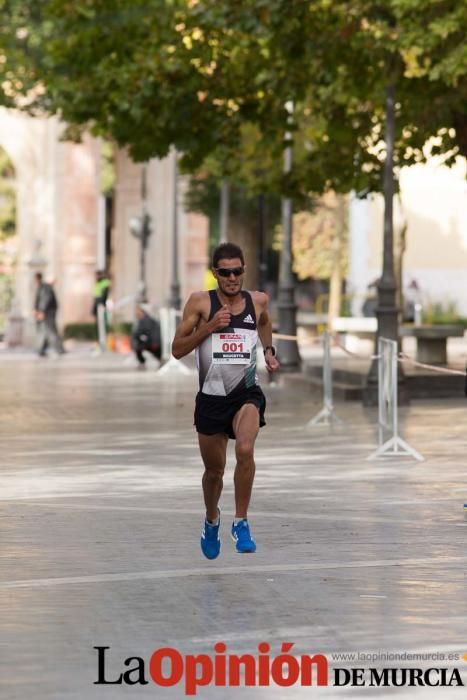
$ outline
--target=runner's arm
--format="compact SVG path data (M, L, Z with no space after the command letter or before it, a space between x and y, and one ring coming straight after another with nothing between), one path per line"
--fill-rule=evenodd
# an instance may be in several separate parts
M199 326L200 321L202 317L202 301L206 293L194 293L190 297L185 307L182 321L177 329L172 346L172 354L176 359L180 359L197 347L210 335L218 328L223 328L229 324L231 316L225 305L215 314L211 320Z
M201 317L201 313L200 298L198 294L192 294L189 298L184 308L182 320L176 331L172 345L172 354L176 359L180 359L191 352L194 349L212 332L207 323L198 328Z
M268 297L265 293L261 293L261 302L263 307L258 319L257 328L259 337L264 348L272 345L272 322L268 310ZM266 365L268 372L273 372L280 368L279 362L275 356L273 355L271 350L268 350L265 354Z
M264 293L256 293L262 297L258 300L261 304L262 308L257 325L258 334L263 347L272 346L272 322L268 310L268 296Z

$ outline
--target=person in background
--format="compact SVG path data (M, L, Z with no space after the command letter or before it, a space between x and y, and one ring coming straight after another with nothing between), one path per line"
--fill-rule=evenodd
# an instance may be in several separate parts
M367 291L365 300L362 307L362 315L365 317L374 317L376 312L376 308L378 303L378 291L379 277L371 282L367 286Z
M108 328L108 323L106 309L106 305L110 290L110 282L104 270L98 270L96 273L96 281L94 287L92 313L95 318L96 322L98 345L97 352L104 351L106 348L106 336ZM99 323L99 317L100 313L103 313L104 322Z
M35 282L37 287L34 308L37 325L38 341L38 355L45 358L49 346L53 347L60 356L65 353L62 340L58 333L56 322L56 316L58 308L58 304L54 289L52 284L44 282L42 273L38 272L35 275Z
M413 278L404 293L404 300L403 319L405 322L414 323L419 325L421 322L421 290L416 280Z
M217 287L217 281L210 267L206 270L204 278L204 283L203 287L205 292L206 291L215 290Z
M105 271L100 270L96 272L96 280L94 288L93 308L92 311L93 315L97 318L98 314L98 307L101 306L105 308L109 293L110 289L110 281L106 275Z
M144 352L147 351L160 361L161 359L161 334L159 322L149 314L146 305L139 304L136 309L136 322L133 330L132 339L132 345L138 361L138 369L145 369L146 363Z

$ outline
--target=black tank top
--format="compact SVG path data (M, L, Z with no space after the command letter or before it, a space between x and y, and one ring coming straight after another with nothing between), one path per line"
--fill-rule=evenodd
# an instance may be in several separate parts
M196 350L196 357L199 375L200 391L205 394L223 396L235 395L243 390L250 388L259 383L256 373L257 320L254 304L250 293L246 291L241 291L242 296L245 300L245 308L241 313L231 316L231 322L228 328L219 330L209 336ZM211 305L209 319L210 321L222 306L216 291L212 289L209 293Z

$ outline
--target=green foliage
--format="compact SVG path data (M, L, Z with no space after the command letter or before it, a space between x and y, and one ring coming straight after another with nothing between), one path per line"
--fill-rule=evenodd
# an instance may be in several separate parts
M11 274L6 274L0 271L0 330L4 329L6 325L14 294L14 276Z
M83 322L79 323L71 323L66 325L64 329L64 335L65 339L73 339L83 341L97 341L97 330L96 323L92 322ZM121 335L131 335L133 323L129 322L119 322L113 324L110 331Z
M13 184L14 174L14 168L6 152L0 146L0 242L5 239L13 236L16 232L16 192Z
M446 303L431 303L424 307L422 313L422 322L430 325L458 323L460 320L456 302L451 301Z
M113 192L115 185L116 175L114 157L114 149L111 143L107 141L103 141L101 149L101 190L104 195L109 195Z
M16 195L15 190L12 186L8 186L4 183L0 181L0 240L14 236L16 232Z
M5 150L0 146L0 178L9 180L13 179L15 175L14 166Z
M294 215L292 244L294 261L293 268L299 280L303 280L309 278L330 279L335 262L333 253L336 235L341 237L341 251L347 251L347 230L341 231L337 210L338 202L335 193L329 192L316 202L316 207L313 213L302 211ZM345 252L340 258L339 262L342 274L345 274L347 266L347 256Z
M120 322L112 324L112 332L120 335L124 335L131 336L133 325L131 322L126 322L122 321Z
M96 324L91 322L87 323L71 323L64 326L64 339L73 339L87 341L97 341L97 331Z
M191 178L185 197L185 210L201 213L213 220L217 230L219 226L220 194L220 181L205 169L196 176ZM229 212L230 218L256 221L258 214L258 196L237 178L234 182L229 183ZM273 226L280 220L280 199L277 195L271 194L265 198L267 206L269 225Z
M396 86L397 108L396 167L425 160L424 145L430 136L440 134L436 146L450 164L457 153L467 153L465 116L466 94L465 0L333 0L89 0L0 0L6 19L0 31L0 74L4 104L20 98L23 109L58 114L68 125L67 136L77 139L86 128L128 148L135 161L166 155L172 143L183 155L183 165L189 172L203 166L209 154L215 159L219 179L234 175L250 192L268 191L302 197L309 192L381 190L383 157L384 89L390 82ZM280 167L286 129L293 133L296 165L286 178ZM289 124L285 101L295 101L294 123Z

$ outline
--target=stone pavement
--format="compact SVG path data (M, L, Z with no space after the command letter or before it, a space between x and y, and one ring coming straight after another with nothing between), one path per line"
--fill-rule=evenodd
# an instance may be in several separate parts
M465 460L467 442L465 401L418 402L401 411L401 435L427 458L420 464L405 460L372 464L365 459L376 446L375 412L358 404L338 404L342 427L305 430L304 425L320 409L320 400L303 381L286 381L276 388L265 386L268 400L267 423L257 443L257 472L250 520L259 551L254 555L237 555L228 535L233 504L233 454L231 445L223 495L222 553L214 563L203 559L198 546L203 514L200 481L202 471L192 419L196 377L157 376L155 364L141 374L119 356L92 357L80 353L39 361L26 354L0 353L1 419L0 566L0 700L103 700L109 698L185 698L184 687L97 685L97 654L93 646L108 646L107 680L114 680L125 670L124 659L139 656L148 663L153 650L170 646L184 655L213 654L214 643L225 642L228 654L256 654L259 642L269 643L271 660L280 653L282 642L294 642L293 655L324 653L330 662L330 683L334 667L459 667L467 684L466 660L378 661L335 661L331 656L339 652L466 654L466 528L462 508L466 495ZM459 688L289 687L272 686L268 688L200 688L196 697L254 700L297 698L465 698L465 689Z

